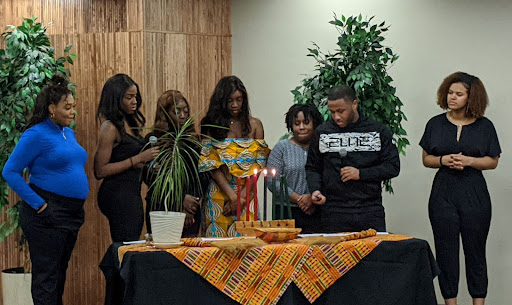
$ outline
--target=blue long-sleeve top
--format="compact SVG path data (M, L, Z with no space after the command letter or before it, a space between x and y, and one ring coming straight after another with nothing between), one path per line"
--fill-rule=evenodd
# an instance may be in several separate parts
M17 145L5 165L2 174L9 185L22 199L35 209L39 209L46 201L33 191L22 176L24 169L27 168L30 175L29 182L44 190L66 197L84 199L88 198L89 188L87 176L84 169L87 158L87 153L76 140L73 130L67 127L61 127L55 124L48 119L26 130L22 135Z

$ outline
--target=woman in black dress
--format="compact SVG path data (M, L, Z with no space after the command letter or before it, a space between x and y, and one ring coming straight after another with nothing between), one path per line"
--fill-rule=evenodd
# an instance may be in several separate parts
M491 202L482 170L496 169L501 151L497 135L492 122L483 116L488 103L488 97L482 82L476 77L462 72L458 72L446 77L438 90L437 105L448 111L430 119L426 126L420 145L423 149L423 165L430 168L439 168L434 180L429 201L429 214L434 236L437 262L441 270L439 277L441 291L447 305L457 305L459 273L459 240L461 236L464 251L468 289L475 305L484 305L487 289L486 242L489 230L491 217Z
M143 205L141 195L141 170L145 162L152 161L158 154L158 147L153 147L142 152L145 142L138 130L144 125L145 119L139 110L142 102L138 85L128 76L124 74L117 74L109 79L104 85L97 113L97 117L102 123L99 133L98 145L94 160L94 171L96 179L104 179L98 192L98 203L101 211L109 221L111 237L113 242L139 240L144 221Z

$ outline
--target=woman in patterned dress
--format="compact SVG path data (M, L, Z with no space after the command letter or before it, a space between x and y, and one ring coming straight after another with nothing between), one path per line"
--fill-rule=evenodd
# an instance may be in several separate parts
M264 130L260 120L250 115L247 91L241 80L235 76L226 76L219 81L211 97L208 112L201 122L201 133L213 138L205 140L199 167L201 172L211 171L213 178L209 185L203 209L204 213L204 235L214 237L237 236L234 226L237 209L237 201L236 184L239 177L244 178L254 174L254 170L259 170L264 167L270 150L264 140ZM245 196L241 196L241 206L245 208ZM254 219L254 211L251 205L250 220ZM241 179L243 184L242 194L245 194L245 179ZM244 220L246 211L242 212Z

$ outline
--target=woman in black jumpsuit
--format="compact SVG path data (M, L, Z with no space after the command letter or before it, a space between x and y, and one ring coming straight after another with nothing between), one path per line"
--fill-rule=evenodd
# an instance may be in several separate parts
M138 240L142 231L144 216L141 194L141 169L145 163L153 160L158 154L158 146L141 152L144 145L144 140L138 131L145 124L145 118L139 110L142 102L138 85L128 76L124 74L117 74L109 79L104 85L97 113L97 117L102 123L99 133L98 145L94 160L94 171L96 179L104 179L98 193L98 203L101 211L109 221L111 237L113 242Z
M459 278L459 240L461 236L465 258L467 283L474 305L484 305L487 289L486 242L489 230L491 217L491 202L482 170L492 169L496 168L501 151L496 132L492 122L483 116L488 102L487 94L482 83L477 77L461 72L457 72L447 77L439 87L437 104L448 112L436 116L429 120L419 146L423 148L423 163L426 167L439 168L434 180L429 201L429 214L434 236L437 262L441 270L439 277L441 291L447 305L456 304Z

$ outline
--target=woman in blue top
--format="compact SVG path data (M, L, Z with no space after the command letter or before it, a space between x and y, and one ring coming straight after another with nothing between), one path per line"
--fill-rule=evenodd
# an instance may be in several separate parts
M32 296L34 305L45 305L62 304L62 299L68 263L84 218L83 204L89 193L89 184L84 168L87 158L87 153L76 140L74 132L69 127L75 116L75 102L66 80L56 75L48 85L43 88L37 97L33 113L26 130L22 135L18 144L4 167L3 176L9 185L24 201L21 208L19 223L28 242L32 266ZM25 182L23 175L24 168L30 173L29 184Z

